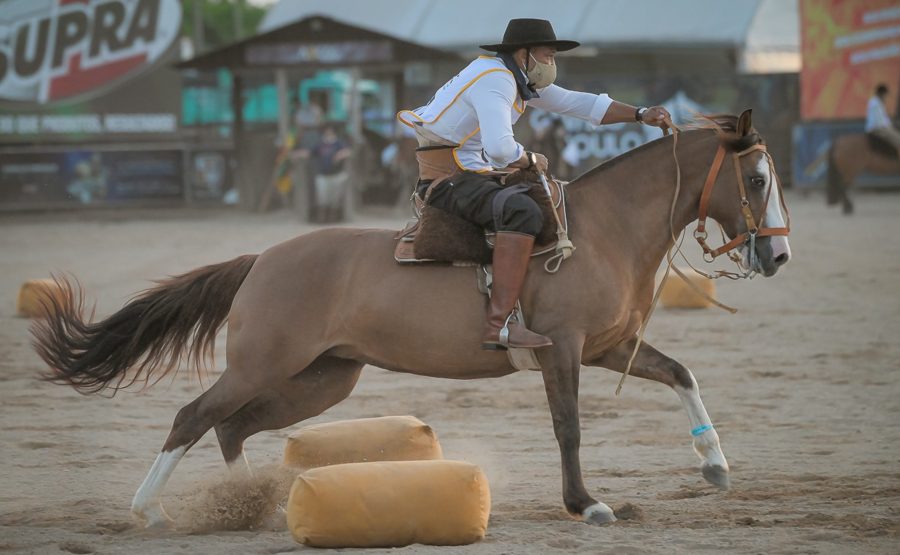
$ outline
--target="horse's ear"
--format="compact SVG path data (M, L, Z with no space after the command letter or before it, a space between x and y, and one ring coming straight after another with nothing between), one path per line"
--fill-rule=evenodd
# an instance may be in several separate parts
M739 118L737 126L737 132L739 136L746 136L750 131L752 127L751 115L752 111L751 109L746 109L748 110L743 111Z

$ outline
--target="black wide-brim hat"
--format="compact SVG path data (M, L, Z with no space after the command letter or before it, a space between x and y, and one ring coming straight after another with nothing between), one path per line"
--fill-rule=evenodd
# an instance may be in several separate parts
M559 51L571 50L579 46L579 42L568 40L558 40L550 22L542 19L519 18L510 20L503 37L503 42L498 44L481 45L480 48L494 52L515 50L521 48L541 46L549 46L554 47Z

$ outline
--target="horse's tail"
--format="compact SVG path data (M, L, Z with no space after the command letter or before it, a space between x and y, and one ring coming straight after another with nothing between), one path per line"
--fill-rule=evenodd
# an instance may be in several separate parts
M842 200L845 194L844 190L844 184L840 173L838 170L835 158L836 141L833 141L829 148L827 164L826 203L830 206L836 204Z
M96 393L108 387L114 392L140 381L151 385L172 371L185 353L199 369L212 354L216 335L227 319L233 299L259 255L244 255L230 261L199 268L185 274L166 279L135 297L116 313L99 322L91 322L93 314L85 321L81 286L64 278L54 278L67 294L60 300L47 297L44 308L45 318L35 321L31 329L34 348L51 369L40 377L50 382L70 385L82 393Z

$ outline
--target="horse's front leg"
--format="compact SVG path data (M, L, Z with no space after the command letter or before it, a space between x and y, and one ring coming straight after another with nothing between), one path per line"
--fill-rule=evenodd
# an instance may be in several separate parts
M565 506L569 513L591 524L605 524L616 520L612 509L603 503L598 502L587 493L582 477L579 452L580 446L580 426L578 410L578 395L580 364L581 341L567 340L554 337L554 347L539 350L540 361L543 369L542 373L556 437L560 448L562 469L563 495Z
M693 448L702 461L701 471L705 479L718 487L725 489L729 487L728 464L721 449L719 438L701 399L697 382L688 368L644 342L640 347L631 368L631 374L637 377L653 380L669 386L678 394L688 415L693 441ZM634 348L636 339L631 339L618 345L597 360L585 364L592 366L600 366L623 373Z

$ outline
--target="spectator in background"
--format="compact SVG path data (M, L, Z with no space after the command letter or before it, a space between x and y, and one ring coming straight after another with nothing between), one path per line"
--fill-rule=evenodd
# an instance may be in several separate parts
M886 84L879 84L875 90L875 94L868 100L867 115L865 129L866 132L876 136L892 145L896 152L900 155L900 132L894 128L885 103L888 91Z
M310 102L303 104L298 100L295 107L294 116L294 125L300 130L317 130L321 125L323 117L323 111L316 103Z
M348 176L347 161L351 157L352 151L344 140L339 137L336 126L328 123L322 130L319 142L311 149L310 156L313 163L315 191L314 208L312 221L323 223L335 222L343 219L343 210L347 189Z
M318 143L320 139L320 130L323 118L323 111L317 103L310 101L302 103L298 97L293 106L293 150L289 155L293 166L291 170L292 185L294 189L293 198L296 206L306 209L308 219L312 218L315 204L314 177L314 170L309 156L310 152Z

